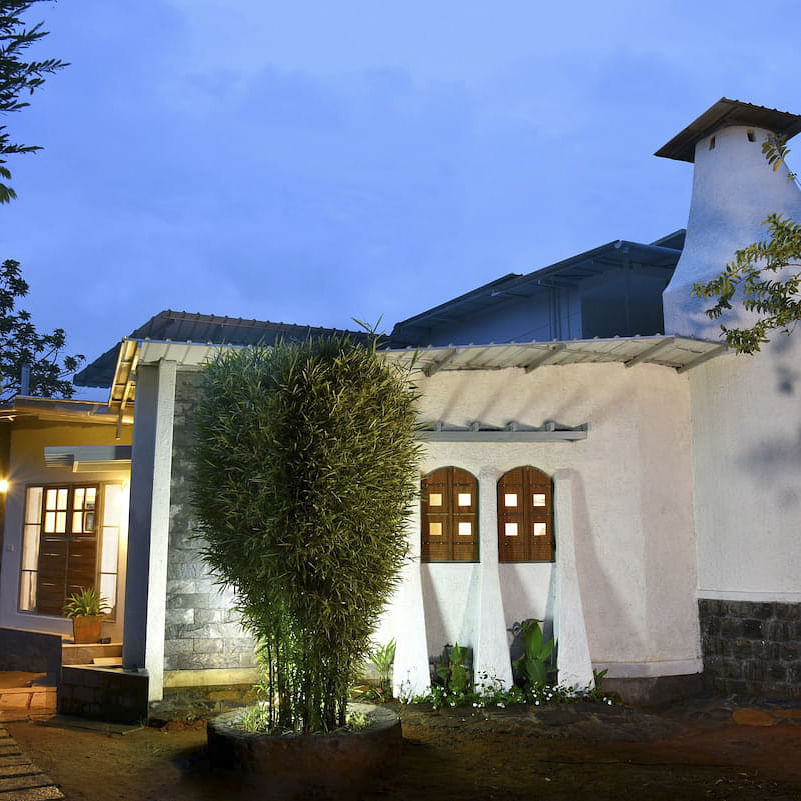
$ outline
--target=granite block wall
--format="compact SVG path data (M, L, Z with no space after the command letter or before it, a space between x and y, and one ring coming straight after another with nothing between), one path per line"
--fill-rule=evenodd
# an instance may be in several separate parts
M176 383L173 440L169 546L167 572L167 592L164 670L184 670L248 668L254 667L253 642L239 625L239 617L233 609L234 602L232 592L219 589L214 577L199 555L201 543L197 540L190 502L190 455L193 444L192 415L200 379L198 372L178 372Z
M140 723L148 719L148 677L146 673L131 672L120 669L107 669L90 666L63 666L58 696L58 710L60 714L118 723L133 724Z
M699 611L704 668L704 679L706 688L721 692L776 698L801 698L801 603L734 601L699 599Z
M15 671L26 671L46 673L52 677L57 677L61 668L62 654L62 640L60 635L6 628L0 628L0 670Z

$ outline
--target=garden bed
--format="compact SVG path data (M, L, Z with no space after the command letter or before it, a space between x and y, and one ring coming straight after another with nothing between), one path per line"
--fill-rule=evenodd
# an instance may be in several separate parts
M274 798L337 798L351 795L361 790L377 775L387 775L399 760L402 746L401 724L398 715L388 707L355 703L348 706L348 713L362 717L366 724L356 730L340 730L330 733L302 735L293 733L272 735L247 732L237 724L243 716L242 710L224 713L209 721L207 727L209 764L215 769L235 771L238 779L250 784L268 787Z

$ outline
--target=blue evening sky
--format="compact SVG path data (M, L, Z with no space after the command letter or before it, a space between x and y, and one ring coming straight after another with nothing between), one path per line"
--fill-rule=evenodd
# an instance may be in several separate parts
M72 62L33 97L30 108L4 119L16 139L45 146L44 151L9 161L19 199L0 210L0 258L18 258L32 290L26 302L40 328L65 327L72 349L92 358L164 308L308 324L353 328L352 317L391 324L508 272L527 272L617 238L649 242L686 224L692 165L653 157L653 152L723 95L801 113L800 5L797 1L541 2L294 0L64 0L36 5L29 16L51 32L36 53Z

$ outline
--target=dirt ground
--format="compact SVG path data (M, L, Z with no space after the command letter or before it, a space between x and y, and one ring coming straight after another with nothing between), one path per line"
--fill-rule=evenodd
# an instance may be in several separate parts
M682 703L657 712L588 704L484 710L452 710L441 714L419 707L402 707L404 745L398 768L378 778L369 793L358 796L366 801L541 799L545 801L634 801L742 801L801 800L801 709L755 709L727 699L706 698ZM25 753L60 786L69 801L232 801L271 797L242 787L236 775L211 771L204 756L205 730L203 722L169 724L162 729L148 728L124 734L82 730L55 723L22 722L5 724Z

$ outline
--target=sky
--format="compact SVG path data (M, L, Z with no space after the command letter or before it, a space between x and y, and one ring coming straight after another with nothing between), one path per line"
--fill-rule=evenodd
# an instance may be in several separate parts
M315 0L61 0L36 4L27 17L51 32L32 54L71 62L30 99L31 107L3 119L15 140L44 146L38 154L8 159L18 200L0 208L0 257L20 260L31 293L22 303L40 329L66 328L70 352L84 353L90 361L162 309L354 329L353 317L390 329L394 323L510 272L525 273L616 239L650 242L687 224L693 166L652 156L654 152L722 96L801 113L798 0L695 0L546 3L532 1Z

